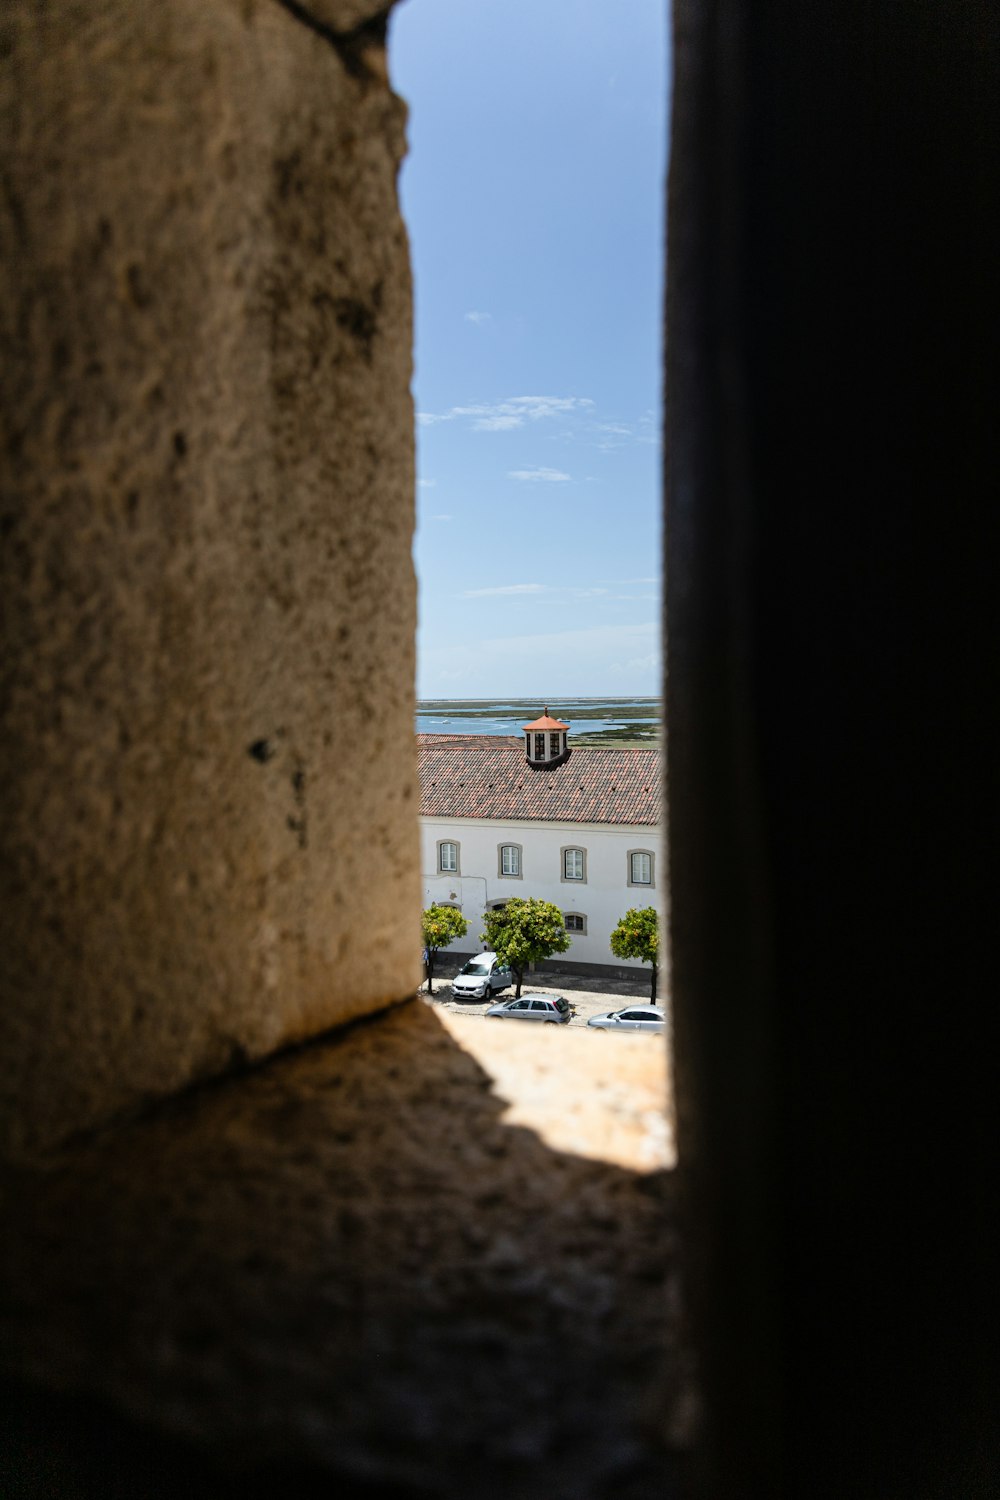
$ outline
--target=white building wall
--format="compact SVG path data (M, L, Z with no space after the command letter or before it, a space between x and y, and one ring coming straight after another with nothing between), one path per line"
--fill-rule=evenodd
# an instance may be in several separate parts
M628 908L654 905L662 915L665 874L658 828L555 822L422 817L421 824L424 907L432 903L458 905L469 924L468 935L451 946L457 952L481 949L482 915L487 905L516 896L550 900L565 913L576 913L586 917L587 933L570 933L571 945L561 960L645 968L638 960L622 961L611 955L609 935ZM653 886L629 886L629 853L638 850L652 853ZM585 881L563 881L562 849L571 846L586 851ZM513 843L521 847L521 877L500 876L500 845ZM459 845L458 874L439 873L438 847L443 839Z

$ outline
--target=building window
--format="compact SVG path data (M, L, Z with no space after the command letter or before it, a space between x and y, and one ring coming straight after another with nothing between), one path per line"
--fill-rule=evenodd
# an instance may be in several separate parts
M454 841L443 840L438 842L438 871L442 873L459 874L459 844Z
M561 749L559 732L550 732L549 737L549 758L554 759L558 757Z
M564 923L567 933L582 935L586 935L587 931L587 919L585 915L577 912L568 912L564 914Z
M641 886L652 887L654 883L654 856L652 852L643 850L634 850L629 852L628 858L629 862L628 868L629 874L628 882L629 886Z
M521 878L522 868L522 850L520 845L514 844L503 844L498 847L498 873L501 878Z
M561 879L565 881L586 882L586 852L583 848L572 846L561 849L562 871Z
M534 750L534 760L545 760L545 734L542 732L536 732L534 736L535 749Z

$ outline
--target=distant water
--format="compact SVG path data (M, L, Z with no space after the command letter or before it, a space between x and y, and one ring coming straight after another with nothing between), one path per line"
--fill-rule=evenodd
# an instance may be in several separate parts
M452 700L424 700L417 703L416 733L506 735L521 735L524 726L542 714L545 706L534 701ZM640 737L657 733L661 716L659 700L654 698L605 698L601 699L566 699L548 704L551 715L569 724L571 733L620 737L623 732L631 732Z

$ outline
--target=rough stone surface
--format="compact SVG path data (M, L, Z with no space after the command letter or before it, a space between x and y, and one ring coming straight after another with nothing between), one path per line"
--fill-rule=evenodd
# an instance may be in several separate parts
M551 1148L618 1164L634 1171L651 1171L674 1167L676 1160L671 1119L667 1045L664 1036L632 1034L612 1035L574 1023L558 1030L529 1024L496 1022L427 1001L459 1045L477 1059L508 1103L503 1123L524 1125L535 1131Z
M3 10L0 136L6 161L0 223L3 439L2 714L0 893L3 933L0 1147L24 1155L121 1110L405 996L420 978L412 704L414 620L409 271L394 189L406 113L374 67L362 67L276 0L174 0L145 7L114 0L53 6L17 0ZM334 19L354 25L374 8L344 5ZM335 982L345 963L357 978L348 990Z
M314 21L317 25L327 28L337 36L346 36L362 27L369 26L374 28L384 21L394 0L276 0L293 11L297 10L305 17Z
M316 1487L311 1493L376 1494L375 1485L398 1485L405 1495L574 1500L660 1500L676 1493L673 1448L685 1435L684 1369L677 1345L675 1237L670 1174L591 1158L613 1114L629 1106L599 1086L625 1045L637 1100L663 1093L663 1053L654 1040L494 1027L475 1019L442 1021L429 1005L417 1001L267 1063L243 1078L212 1083L64 1151L46 1170L8 1170L0 1180L8 1224L0 1278L0 1368L19 1380L101 1399L137 1423L195 1444L222 1470L242 1469L252 1481L266 1466L295 1461L359 1483L360 1490ZM537 1129L571 1096L590 1103L584 1156L547 1143ZM41 1461L28 1443L19 1450L30 1481ZM538 1072L549 1072L549 1101L537 1112Z

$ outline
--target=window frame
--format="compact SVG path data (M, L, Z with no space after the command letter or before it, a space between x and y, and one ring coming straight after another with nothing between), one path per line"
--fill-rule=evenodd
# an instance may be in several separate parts
M452 838L444 838L436 841L437 873L441 875L449 875L460 877L461 873L461 842ZM446 845L455 849L455 867L445 866L442 861L442 849Z
M508 840L497 845L497 874L499 879L508 880L523 880L523 846ZM516 851L516 860L517 868L515 873L505 871L503 867L505 850L511 850Z
M587 918L586 914L573 911L563 913L564 926L566 931L574 936L587 936ZM579 921L582 925L576 928L572 928L568 925L570 920Z
M587 883L587 851L585 847L574 844L560 847L560 883L567 883L577 886ZM567 866L566 859L568 853L580 853L582 873L579 877L566 875Z
M641 847L628 850L627 855L627 887L647 890L654 889L656 885L655 872L655 851ZM638 856L646 856L649 861L649 871L650 877L648 881L641 881L633 878L634 860Z

